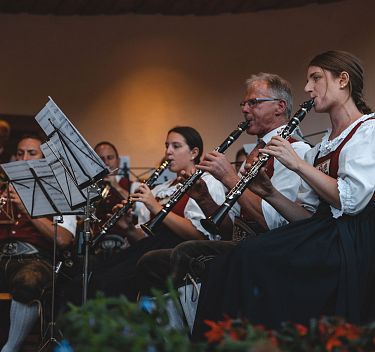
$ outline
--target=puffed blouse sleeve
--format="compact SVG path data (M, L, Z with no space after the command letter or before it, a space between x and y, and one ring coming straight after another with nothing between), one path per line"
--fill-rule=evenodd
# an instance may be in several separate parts
M331 206L331 210L334 218L338 218L343 214L355 215L363 210L369 202L374 194L375 186L375 120L371 119L362 123L361 125L351 138L345 145L341 151L339 157L338 177L337 181L341 206L341 210Z
M192 222L193 226L205 236L210 240L217 239L202 227L200 221L201 219L205 219L206 217L201 209L196 202L196 201L191 198L189 198L184 210L184 217ZM216 203L220 205L224 202L225 198L225 188L222 183L217 180L211 175L207 173L202 174L202 178L205 182L208 188L208 190L212 198Z

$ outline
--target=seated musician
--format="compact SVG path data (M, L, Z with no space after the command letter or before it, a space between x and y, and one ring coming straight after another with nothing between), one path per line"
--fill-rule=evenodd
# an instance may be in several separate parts
M94 148L95 151L109 169L110 173L103 179L104 185L102 193L102 198L96 205L95 216L99 219L99 223L95 224L93 231L95 235L108 218L108 214L112 212L112 208L123 200L127 199L131 188L131 184L127 170L120 169L120 158L116 147L110 141L100 141ZM114 231L112 229L100 242L100 243L97 247L97 253L99 252L107 256L111 255L116 250L127 247L129 244L127 240Z
M135 240L133 245L118 253L94 268L89 284L89 296L94 296L98 290L110 296L125 294L130 300L135 300L138 292L135 283L135 275L136 263L143 254L151 250L172 248L181 242L191 239L203 240L210 238L210 234L201 227L200 220L204 218L203 212L194 200L185 195L176 204L172 211L165 218L162 226L155 231L155 236L147 236L138 225L143 223L147 221L161 210L163 205L179 187L178 180L174 179L158 185L151 190L146 184L141 184L136 192L130 195L132 200L140 203L142 207L137 227L133 223L130 215L122 217L117 224L126 236ZM203 148L203 142L200 135L194 128L184 126L172 128L168 133L165 144L165 158L170 161L169 169L179 175L183 172L192 173L197 163L199 163ZM211 197L218 203L224 201L225 194L223 185L209 174L204 174L203 179L207 186ZM72 291L69 299L79 303L79 296ZM71 287L74 292L75 287Z
M137 282L142 293L149 294L151 287L165 289L166 276L173 274L177 286L181 285L185 276L188 272L197 278L204 269L204 263L219 254L227 252L241 239L246 235L265 232L286 223L285 219L269 204L258 196L247 189L238 200L241 210L241 216L235 218L235 225L232 231L221 230L221 239L226 241L188 241L179 245L166 255L172 260L162 259L159 252L150 252L142 257L137 266ZM258 145L248 156L248 164L257 155L259 146L270 141L272 137L279 133L288 122L292 111L292 97L289 83L278 75L266 73L258 73L246 81L245 99L241 104L243 114L250 124L246 132L250 135L256 135L258 139ZM214 151L205 155L204 160L196 167L209 173L224 184L228 189L232 189L240 178L224 154ZM268 167L268 173L271 178L272 182L279 191L291 200L295 200L302 179L276 160L270 160ZM208 217L219 206L209 196L205 190L205 187L198 182L195 186L196 190L190 193ZM292 147L301 158L311 148L305 142L293 139Z
M10 292L13 297L10 310L10 326L8 340L0 352L16 352L20 350L23 341L35 324L38 317L40 304L46 300L52 283L52 271L53 241L55 233L52 218L42 218L32 219L26 211L19 197L10 185L9 193L11 197L5 200L11 203L14 212L15 222L0 225L0 289ZM41 141L39 136L24 136L17 144L16 161L22 160L41 159L43 155L40 149ZM57 245L59 249L68 248L72 243L76 225L76 216L64 216L64 222L57 225Z

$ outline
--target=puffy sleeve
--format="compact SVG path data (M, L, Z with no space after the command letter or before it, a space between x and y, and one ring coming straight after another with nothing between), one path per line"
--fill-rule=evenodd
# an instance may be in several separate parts
M72 236L75 236L76 232L77 220L75 215L64 215L63 217L63 221L62 223L58 223L58 226L60 226L72 233ZM55 217L55 219L59 219L57 218Z
M301 184L301 178L294 172L283 166L280 162L275 159L274 164L274 174L271 179L271 181L275 188L286 197L292 201L295 201ZM263 200L261 204L264 217L266 222L269 229L273 229L278 227L287 223L287 220L280 215L270 204ZM291 144L293 148L299 156L299 157L303 159L306 153L306 152L310 150L310 146L303 142L296 142Z
M374 193L375 187L375 178L374 174L375 168L375 120L368 120L363 123L345 145L341 151L339 157L338 179L337 180L341 205L341 210L331 206L331 210L334 218L337 218L343 214L355 215L364 209L371 199Z
M196 229L205 235L208 239L212 240L214 239L212 235L204 229L199 220L206 218L203 212L198 205L194 199L190 198L189 199L184 210L184 217L190 220ZM211 175L205 172L202 177L202 178L206 183L210 194L213 200L219 205L223 203L225 199L225 188L222 183L217 180Z
M311 187L308 183L301 179L301 184L298 193L296 202L298 202L303 207L307 210L313 213L317 210L320 202L319 197L315 191ZM304 160L311 165L313 165L315 158L318 153L320 144L318 144L313 148L305 154Z

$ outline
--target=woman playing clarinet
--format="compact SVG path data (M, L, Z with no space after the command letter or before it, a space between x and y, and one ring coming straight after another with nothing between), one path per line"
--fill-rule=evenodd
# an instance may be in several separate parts
M331 127L320 143L307 153L304 160L299 158L286 140L276 136L262 151L273 156L303 179L297 203L289 201L274 188L262 169L250 188L274 207L289 221L288 225L244 240L226 256L218 257L210 266L207 280L203 283L195 326L195 336L199 338L206 328L203 319L220 320L225 316L246 318L253 324L262 324L269 328L278 328L282 322L307 323L310 318L326 315L342 316L355 323L362 323L375 318L375 205L374 201L375 179L375 117L363 99L363 68L358 59L350 53L338 51L328 51L313 58L308 67L305 90L315 101L315 112L329 114Z

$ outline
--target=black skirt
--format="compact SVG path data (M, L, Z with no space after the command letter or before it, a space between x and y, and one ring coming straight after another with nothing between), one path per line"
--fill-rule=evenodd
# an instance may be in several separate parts
M227 255L216 258L209 267L206 280L202 285L194 331L195 337L200 337L207 328L203 321L207 319L212 320L222 320L224 316L245 318L254 324L262 324L269 328L278 328L282 322L287 321L306 324L310 318L318 318L323 315L335 315L344 317L354 323L363 323L374 319L375 283L375 204L372 200L360 214L353 216L345 215L337 219L332 218L328 205L323 204L313 217L287 225L258 236L245 239Z

